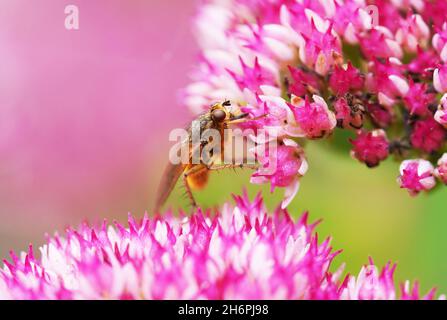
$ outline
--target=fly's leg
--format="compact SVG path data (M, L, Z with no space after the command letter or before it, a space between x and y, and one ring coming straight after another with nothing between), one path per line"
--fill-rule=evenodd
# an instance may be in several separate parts
M193 210L198 207L194 197L190 186L187 179L190 175L198 173L204 170L208 170L209 169L205 166L199 165L192 167L184 172L183 175L183 180L186 190L186 192L190 201Z
M229 164L213 165L209 165L206 169L216 171L229 168L244 168L256 170L259 166L255 164L248 164L243 163L239 164Z

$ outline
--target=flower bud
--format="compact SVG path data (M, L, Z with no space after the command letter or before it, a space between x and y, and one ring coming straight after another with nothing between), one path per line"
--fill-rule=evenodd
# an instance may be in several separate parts
M434 171L433 165L429 161L421 159L415 159L413 160L407 160L403 161L400 167L400 175L398 178L398 182L401 188L407 189L410 195L414 196L418 194L422 191L427 191L431 189L436 185L436 181L433 175Z

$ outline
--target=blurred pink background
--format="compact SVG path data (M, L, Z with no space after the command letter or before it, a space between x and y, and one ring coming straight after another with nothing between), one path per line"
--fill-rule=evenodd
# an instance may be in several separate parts
M42 243L44 233L62 229L69 224L77 225L85 217L93 221L104 217L126 219L127 210L141 215L153 205L151 196L161 174L160 168L165 159L169 145L166 137L170 129L183 125L190 115L178 100L178 92L186 83L197 52L190 29L194 5L193 1L177 0L66 0L1 0L0 5L0 246L0 256L4 257L9 249L24 249L30 241L38 245ZM77 4L80 14L80 30L65 30L65 5Z

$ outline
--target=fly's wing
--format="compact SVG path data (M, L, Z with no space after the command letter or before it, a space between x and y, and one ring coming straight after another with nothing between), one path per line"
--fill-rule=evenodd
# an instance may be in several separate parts
M166 201L174 188L178 180L183 173L188 164L179 163L175 164L169 162L164 171L158 188L156 201L155 204L155 213L159 211ZM182 148L186 145L188 145L189 158L189 162L191 162L191 156L192 152L191 147L191 126L187 127L188 136L186 140L182 142Z
M159 213L158 212L160 208L166 201L176 184L179 178L182 174L186 165L180 163L178 164L173 164L169 162L165 169L159 185L156 202L155 208L155 212Z
M190 125L187 129L188 134L188 138L184 141L182 147L184 144L188 144L189 158L189 164L181 164L183 163L176 164L168 163L160 182L157 194L155 209L156 212L158 212L160 208L166 201L170 194L174 188L178 180L185 170L192 162L192 155L197 153L198 151L200 155L201 145L192 144L192 129ZM198 118L200 125L200 129L203 130L211 125L210 118L209 114L204 114Z

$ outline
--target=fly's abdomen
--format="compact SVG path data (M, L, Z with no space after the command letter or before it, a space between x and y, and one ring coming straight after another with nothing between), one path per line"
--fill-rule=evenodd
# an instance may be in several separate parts
M191 189L195 190L199 190L203 189L207 185L209 177L209 170L207 170L204 166L203 170L200 170L187 176L187 182Z

